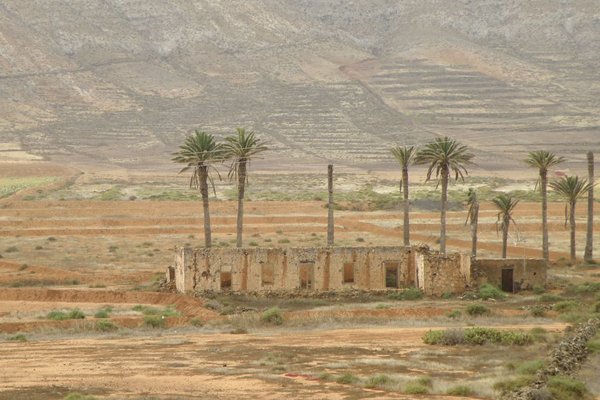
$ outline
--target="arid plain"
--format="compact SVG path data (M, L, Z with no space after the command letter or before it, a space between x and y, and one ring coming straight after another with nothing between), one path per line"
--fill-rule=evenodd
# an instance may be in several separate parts
M544 360L569 324L579 320L576 308L558 309L555 304L575 299L585 305L594 297L576 290L579 285L599 280L598 266L568 266L568 232L564 226L564 203L550 203L551 267L548 288L542 292L526 292L499 300L469 300L458 297L399 300L384 294L348 293L329 297L293 295L281 298L218 295L200 298L173 294L160 288L166 267L172 264L176 245L202 245L201 203L183 178L174 173L162 177L130 176L99 171L85 172L47 162L1 163L6 195L0 202L1 234L0 286L0 325L3 386L0 399L62 399L75 392L99 398L155 399L244 397L251 398L455 398L445 393L462 393L469 398L491 398L501 393L497 382L522 376L521 369L532 360ZM321 246L325 243L327 214L323 195L326 178L318 174L302 175L256 172L251 179L245 229L245 246ZM336 245L396 245L402 241L402 216L393 172L364 174L341 172L336 180L340 195L335 218ZM422 336L431 329L466 328L476 326L535 333L539 340L524 346L485 345L481 346L434 346L423 343ZM452 190L448 230L450 250L469 252L470 243L463 198L467 187L475 185L484 193L491 184L532 192L536 175L524 169L522 176L503 181L475 176ZM434 184L424 184L421 171L416 168L414 180L415 204L411 217L412 241L436 247L439 234L439 216L433 199L439 195ZM522 201L515 212L516 228L510 237L510 257L540 257L540 205L533 194L530 201ZM235 246L235 201L228 200L230 184L221 181L211 207L215 246ZM499 257L500 240L496 230L496 213L491 204L483 203L480 218L480 255ZM262 313L275 305L282 309L283 325L272 325L261 320ZM593 356L579 375L594 390L593 371L599 360ZM80 310L84 318L55 320L51 312ZM490 314L472 317L467 309L475 303L488 307ZM584 237L585 220L580 218L579 237ZM470 388L462 392L449 391L456 386ZM160 316L157 326L149 316ZM294 184L303 181L301 190Z

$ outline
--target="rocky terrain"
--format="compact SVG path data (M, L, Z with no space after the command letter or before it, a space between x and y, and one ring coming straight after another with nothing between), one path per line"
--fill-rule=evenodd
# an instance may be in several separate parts
M308 169L330 162L373 170L393 166L387 150L391 143L420 144L437 135L451 135L474 147L481 168L493 169L518 162L526 151L543 146L567 155L573 166L583 167L585 149L599 150L600 114L600 11L595 0L554 1L546 0L517 1L375 0L265 0L261 1L227 0L6 0L0 3L0 160L45 159L72 164L155 171L173 169L168 156L194 127L223 135L242 125L258 131L274 151L260 165L266 169L290 169L300 163Z

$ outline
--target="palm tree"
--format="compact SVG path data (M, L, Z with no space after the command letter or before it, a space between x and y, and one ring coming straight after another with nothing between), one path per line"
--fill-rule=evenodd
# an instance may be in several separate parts
M229 173L230 180L237 178L238 199L237 222L237 231L236 247L242 247L243 221L243 206L245 194L245 186L247 182L247 165L254 156L268 149L256 136L254 132L248 132L243 128L237 128L237 133L225 138L226 142L224 146L227 158L232 160Z
M209 207L209 195L208 182L210 181L214 191L214 183L210 174L211 169L213 169L215 162L223 162L223 145L216 142L214 136L205 132L196 130L194 135L188 136L180 147L179 151L173 154L173 161L179 163L188 164L179 172L181 173L192 169L192 174L190 181L190 187L199 189L203 201L204 223L204 231L205 247L211 247L211 231Z
M587 262L591 262L593 259L593 233L594 211L594 190L590 190L588 193L588 207L586 241L586 245L584 253L584 260ZM588 182L594 185L594 154L590 150L587 154L588 170Z
M507 254L507 244L509 228L511 220L516 226L516 223L512 217L512 213L519 202L519 200L513 199L509 194L501 194L491 200L499 211L497 215L497 221L496 225L502 232L502 258L506 258Z
M593 190L593 185L584 179L581 179L577 176L567 176L550 183L550 187L562 197L566 200L565 215L565 227L567 223L567 213L570 227L570 257L572 266L576 263L575 236L576 223L575 218L575 208L577 200L587 194L591 190Z
M524 160L526 164L539 170L539 180L535 186L539 185L542 197L542 212L543 256L544 260L548 261L549 257L548 231L547 210L547 184L548 186L547 175L548 169L565 161L564 157L558 156L554 153L543 150L537 150L529 153L526 159Z
M472 242L471 257L476 258L477 254L477 242L478 238L477 234L478 222L479 206L479 202L477 198L477 194L475 190L469 187L467 198L468 211L465 225L469 222L470 226Z
M426 181L430 180L434 171L439 184L441 182L442 189L441 200L441 221L440 244L440 252L445 255L446 249L446 225L447 193L450 173L454 174L456 181L460 177L464 182L464 175L468 175L467 166L472 164L473 154L469 152L467 146L461 144L455 140L447 137L437 138L434 141L427 144L415 155L414 164L429 164Z
M404 212L403 221L403 232L404 246L410 246L409 219L409 182L408 167L412 164L416 151L414 146L396 146L391 148L391 151L393 155L402 168L402 176L400 184L400 192L403 193L404 200L403 205Z

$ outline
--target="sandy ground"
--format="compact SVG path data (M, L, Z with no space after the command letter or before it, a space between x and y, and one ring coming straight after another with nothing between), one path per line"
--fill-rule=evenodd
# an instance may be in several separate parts
M24 393L52 385L60 387L80 388L89 393L128 397L150 393L154 396L184 396L188 398L263 398L332 399L384 398L408 399L422 398L325 382L305 372L309 365L323 365L353 356L397 357L418 351L427 346L422 344L421 337L430 328L356 329L280 332L267 332L244 335L194 334L179 335L174 332L166 336L132 338L113 336L98 338L72 338L64 340L40 341L24 344L8 344L0 348L0 358L3 364L1 375L4 382L0 397L7 400L14 389ZM272 351L286 352L295 356L285 361L287 371L278 373L261 371L260 359ZM453 397L428 395L427 398L451 399ZM559 330L564 326L557 324L546 328Z

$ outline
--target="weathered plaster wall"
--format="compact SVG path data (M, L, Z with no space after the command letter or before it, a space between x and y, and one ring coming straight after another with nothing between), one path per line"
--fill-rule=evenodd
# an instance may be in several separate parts
M301 288L324 291L350 289L376 290L397 287L419 287L427 294L439 295L448 292L459 292L464 290L469 265L464 266L464 258L459 253L443 257L425 247L416 248L404 247L337 247L333 248L252 248L234 249L222 248L202 249L180 248L175 261L175 277L177 291L210 290L257 291L275 289L291 290ZM417 276L422 280L417 284Z
M531 289L535 286L545 286L547 277L547 267L546 262L542 259L478 259L473 264L473 271L474 277L478 285L489 283L502 288L502 270L507 269L513 269L514 291Z

